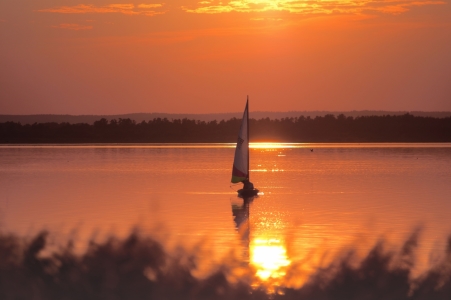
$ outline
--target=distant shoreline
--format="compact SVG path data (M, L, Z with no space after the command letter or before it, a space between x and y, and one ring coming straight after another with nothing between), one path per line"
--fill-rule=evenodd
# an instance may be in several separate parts
M18 122L0 122L0 144L75 144L98 143L235 143L241 122L241 118L232 118L226 121L205 121L186 119L155 118L151 120L138 122L129 118L110 119L102 118L92 124L82 123L71 124L67 122L53 122L26 124ZM314 118L302 116L293 118L272 119L268 118L250 119L250 133L252 141L306 143L446 143L451 142L451 117L439 118L416 116L409 114L399 115L367 116L353 117L342 114L337 116L330 114L323 116L318 116Z
M186 119L203 121L207 122L217 120L215 121L228 120L234 118L242 118L242 112L230 112L226 113L196 114L147 113L138 113L107 115L79 115L57 114L40 114L24 115L0 114L0 123L9 122L19 122L23 125L27 124L42 123L47 123L51 122L75 124L80 123L94 124L94 122L103 118L110 120L113 119L131 119L138 123L151 120L158 118L171 120L176 119ZM292 111L282 112L254 111L250 112L251 118L258 119L268 118L272 120L287 118L294 118L302 116L314 118L319 116L322 117L326 115L333 115L337 116L342 114L347 117L378 116L388 115L393 116L408 114L415 116L425 117L442 118L451 117L451 111L433 111L429 112L421 111L393 111L371 110L358 110L353 111Z

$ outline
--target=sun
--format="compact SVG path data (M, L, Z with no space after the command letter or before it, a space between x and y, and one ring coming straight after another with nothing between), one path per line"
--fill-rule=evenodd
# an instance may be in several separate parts
M297 144L289 143L269 142L253 142L251 143L250 144L250 148L257 149L276 149L295 148Z

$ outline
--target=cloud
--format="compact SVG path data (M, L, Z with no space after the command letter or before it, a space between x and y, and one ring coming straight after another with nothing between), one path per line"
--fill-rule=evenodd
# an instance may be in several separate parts
M198 2L196 6L189 7L185 6L181 8L189 13L210 14L214 14L232 12L286 12L296 14L331 14L335 13L348 14L358 14L372 12L376 12L388 14L399 14L408 11L412 7L419 6L445 4L447 2L440 0L425 0L421 1L407 0L332 0L318 1L308 0L304 1L296 0L249 0L247 1L233 0L228 2L216 1L204 1Z
M68 23L64 23L57 25L51 27L56 28L72 30L77 30L75 31L82 30L89 30L93 29L93 26L87 25L89 26L84 25Z
M39 12L53 13L70 14L95 14L117 13L129 15L141 15L152 16L166 13L163 11L159 11L158 9L162 8L164 4L141 4L137 5L131 4L111 4L102 6L98 6L90 4L80 4L73 6L65 6L50 8L36 10Z
M156 8L161 7L164 5L162 4L140 4L139 3L138 8Z
M408 11L413 7L432 5L442 5L447 3L443 0L325 0L321 1L313 0L234 0L226 1L213 0L209 1L200 1L195 4L188 6L182 6L181 9L188 13L207 14L215 14L235 12L248 13L281 12L308 15L314 14L318 15L331 14L358 14L379 13L396 15ZM97 6L92 4L80 4L72 6L64 6L49 8L39 9L38 12L69 14L95 14L118 13L128 15L141 15L152 16L165 13L167 11L162 11L163 3L144 3L136 5L129 3L124 3L120 4L110 4L101 6Z
M281 18L252 18L249 20L254 21L271 21L275 22L279 21L283 21L283 19Z

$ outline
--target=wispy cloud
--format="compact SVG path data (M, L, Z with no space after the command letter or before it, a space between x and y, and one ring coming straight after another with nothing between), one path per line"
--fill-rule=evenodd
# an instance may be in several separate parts
M249 20L256 21L271 21L275 22L279 21L283 21L283 19L281 18L252 18Z
M65 29L78 31L79 30L89 30L93 29L93 26L88 25L84 25L69 23L62 23L64 24L55 25L51 27L56 28Z
M160 10L164 4L141 4L137 5L131 4L111 4L102 6L98 6L91 4L80 4L73 6L63 6L50 8L40 9L36 11L41 12L51 13L72 14L96 14L117 13L129 15L141 15L152 16L165 13L165 12Z
M388 14L399 14L409 10L412 7L419 6L445 4L446 2L442 0L348 0L269 0L254 0L240 1L242 0L222 1L213 0L211 1L203 1L199 2L194 6L185 6L181 8L187 12L203 14L214 14L232 12L285 12L297 14L331 14L335 13L348 14L358 14L372 12L376 12Z

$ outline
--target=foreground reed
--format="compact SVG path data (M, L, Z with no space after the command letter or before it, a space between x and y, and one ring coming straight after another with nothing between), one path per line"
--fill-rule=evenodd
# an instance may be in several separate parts
M54 250L49 249L50 235L46 232L41 232L28 241L11 234L0 234L0 299L40 299L53 300L128 299L132 300L147 299L338 299L348 300L377 299L451 299L451 238L449 238L446 251L438 262L419 277L412 279L412 273L415 263L414 254L418 244L418 233L414 232L398 251L384 251L384 241L377 243L367 255L356 264L355 255L352 249L325 267L318 268L301 287L278 286L269 293L263 282L257 280L251 267L244 265L234 258L228 258L222 263L216 266L206 276L195 276L201 254L194 251L189 252L181 248L170 253L158 240L135 231L123 239L112 237L100 243L92 241L83 253L75 252L73 240ZM296 277L296 262L286 270L286 277Z

